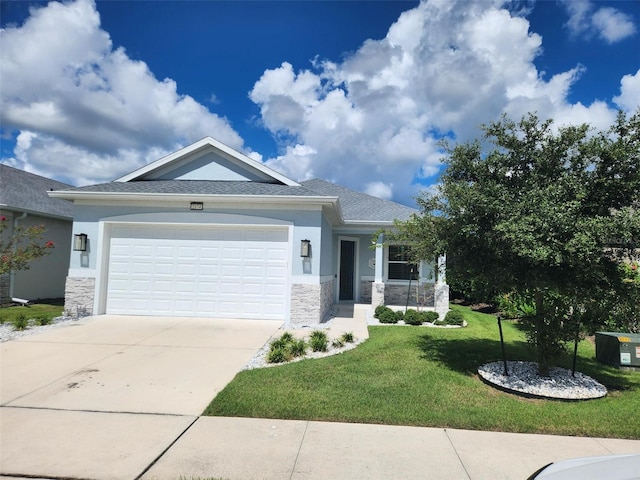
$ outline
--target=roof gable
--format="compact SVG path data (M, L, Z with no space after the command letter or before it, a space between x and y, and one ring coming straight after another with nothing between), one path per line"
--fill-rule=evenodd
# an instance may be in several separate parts
M70 188L70 185L4 165L0 163L0 208L17 211L23 211L61 218L73 218L73 203L59 198L50 198L47 192L56 189L63 189Z
M219 181L242 181L262 183L271 183L292 186L300 186L296 182L273 170L241 153L234 150L210 137L207 137L199 141L147 165L114 181L125 182L151 180L196 180Z

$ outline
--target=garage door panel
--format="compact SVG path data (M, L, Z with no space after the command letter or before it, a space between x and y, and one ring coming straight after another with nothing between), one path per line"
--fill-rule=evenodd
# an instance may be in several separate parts
M286 309L288 266L288 229L281 228L199 228L160 226L118 226L113 229L110 246L109 271L107 282L107 313L199 316L249 318L283 319Z

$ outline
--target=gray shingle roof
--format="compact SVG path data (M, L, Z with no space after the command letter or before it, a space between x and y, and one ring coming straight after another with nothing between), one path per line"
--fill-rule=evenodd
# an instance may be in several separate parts
M75 188L71 191L78 192L152 194L179 194L202 195L246 195L293 196L306 196L314 194L303 187L296 187L279 184L244 181L221 181L199 180L150 180L148 181L113 182Z
M67 184L30 173L2 164L0 164L0 205L13 210L33 212L59 217L66 217L70 219L73 217L73 203L67 200L49 197L46 191L53 190L67 189L71 187Z
M264 196L338 197L345 222L390 222L396 219L405 220L418 211L414 209L330 183L319 179L302 182L300 186L290 186L279 184L244 181L175 180L132 181L128 182L113 182L69 189L74 192L149 194L219 195Z
M413 214L419 213L417 210L397 203L375 197L353 190L319 179L314 179L308 181L300 182L303 186L321 195L334 196L338 197L341 205L345 221L368 221L375 222L380 221L407 220Z

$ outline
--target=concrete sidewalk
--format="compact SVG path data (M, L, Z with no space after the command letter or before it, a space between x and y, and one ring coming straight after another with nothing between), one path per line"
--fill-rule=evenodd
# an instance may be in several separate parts
M240 418L201 417L188 430L144 475L142 479L173 480L180 478L210 478L266 480L354 479L469 479L474 480L525 479L544 464L568 458L640 452L640 441L471 431L446 429Z

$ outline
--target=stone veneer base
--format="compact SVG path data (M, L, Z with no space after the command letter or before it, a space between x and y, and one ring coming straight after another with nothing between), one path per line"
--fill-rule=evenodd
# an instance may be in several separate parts
M291 301L290 324L294 327L298 327L318 325L328 319L334 303L334 279L320 284L293 284L291 288Z
M9 287L10 282L10 278L9 273L5 275L0 275L0 304L8 303L10 300L9 295L10 285Z
M95 290L95 278L89 277L67 277L65 288L65 303L64 310L66 315L70 317L92 315L93 309Z

